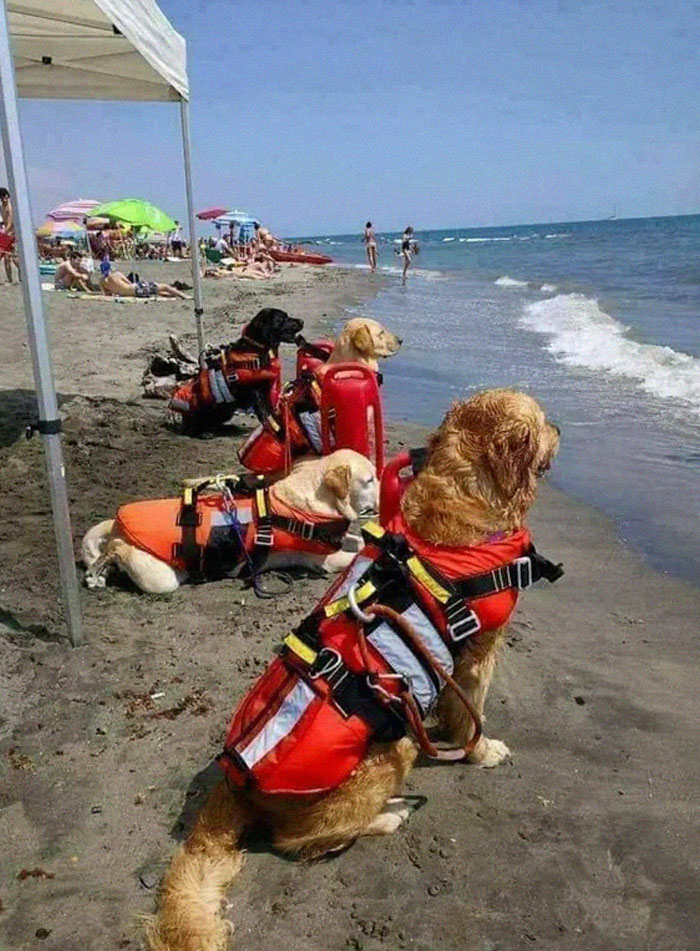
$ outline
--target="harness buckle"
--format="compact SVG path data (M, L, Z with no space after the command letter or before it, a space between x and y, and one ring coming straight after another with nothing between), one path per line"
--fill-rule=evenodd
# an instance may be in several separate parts
M513 565L515 567L516 581L516 587L520 592L533 584L533 577L532 562L530 556L523 556L514 560Z
M272 529L271 524L264 522L260 522L258 525L254 541L257 546L271 547L273 542Z
M307 522L301 522L297 523L300 527L300 531L299 533L302 540L309 541L313 540L314 530L314 524Z

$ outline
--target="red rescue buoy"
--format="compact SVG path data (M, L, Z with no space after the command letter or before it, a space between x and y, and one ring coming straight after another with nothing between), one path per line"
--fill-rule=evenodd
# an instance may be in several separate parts
M297 351L296 372L296 379L300 378L305 372L310 373L314 373L318 367L327 362L334 348L334 341L326 339L319 339L310 342L304 341L301 343Z
M384 527L398 514L402 497L408 485L418 473L425 462L427 452L424 448L404 450L391 459L386 465L382 474L380 486L380 523Z
M349 448L361 453L374 462L377 474L381 475L384 465L384 435L382 407L377 375L373 370L359 363L345 362L332 365L324 372L321 399L321 423L323 456L339 448Z

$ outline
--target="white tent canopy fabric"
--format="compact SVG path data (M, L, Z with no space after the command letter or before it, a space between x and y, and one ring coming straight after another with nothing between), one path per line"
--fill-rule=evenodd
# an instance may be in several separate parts
M33 428L43 436L60 574L62 601L72 645L84 644L64 463L60 435L61 423L56 399L29 196L27 175L16 98L160 101L179 102L181 117L196 324L200 353L204 350L201 274L197 252L192 188L189 128L189 97L185 41L172 27L153 0L0 0L0 133L14 212L17 246L23 278L21 283L37 395L38 419Z
M6 0L10 31L13 41L17 88L20 97L39 98L162 101L189 100L189 92L186 65L186 45L183 37L175 31L153 0Z

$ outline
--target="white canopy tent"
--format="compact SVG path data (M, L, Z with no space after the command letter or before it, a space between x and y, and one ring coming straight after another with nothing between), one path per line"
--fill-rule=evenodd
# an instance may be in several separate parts
M72 645L84 643L61 442L59 418L45 321L24 156L17 111L17 96L26 98L161 101L180 102L197 334L200 352L204 349L202 296L192 194L188 103L189 97L185 41L173 28L153 0L0 0L0 131L12 200L22 275L22 287L37 395L39 418L35 428L44 438L61 580L62 597Z

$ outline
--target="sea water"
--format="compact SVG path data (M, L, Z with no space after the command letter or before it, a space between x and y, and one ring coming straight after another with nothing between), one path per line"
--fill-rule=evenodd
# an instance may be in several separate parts
M416 232L420 248L405 287L400 284L401 260L396 254L398 234L379 235L380 269L392 279L362 311L382 321L405 339L401 352L385 366L384 401L390 417L431 425L438 423L452 399L466 397L479 388L508 385L533 393L562 429L561 450L550 478L557 486L613 516L621 538L639 549L659 568L696 581L700 580L700 216L692 216ZM364 268L364 250L359 235L315 237L314 244L343 264Z

